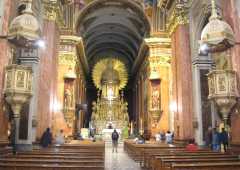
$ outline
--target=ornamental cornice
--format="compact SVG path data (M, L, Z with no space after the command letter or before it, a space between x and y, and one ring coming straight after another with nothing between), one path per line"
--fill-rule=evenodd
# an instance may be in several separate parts
M61 4L60 0L43 0L44 8L44 18L47 20L56 22L59 25L57 26L62 26L64 25L63 12L62 4Z
M167 56L167 55L165 56L152 56L148 58L150 65L151 68L159 68L159 66L170 66L171 62L171 56Z
M59 65L66 65L75 67L75 66L77 63L77 58L76 54L69 52L71 53L63 52L59 52L58 61Z
M184 25L189 24L189 20L188 11L189 7L188 9L187 4L185 4L179 3L174 6L172 11L169 17L168 17L169 19L167 21L167 30L169 35L172 35L173 31L174 33L176 29L179 25Z
M150 38L146 38L144 39L146 43L149 47L154 47L159 46L157 47L162 47L169 48L167 47L171 48L171 40L172 39L168 38L152 37Z
M171 40L170 38L166 38L152 37L153 38L149 38L145 39L145 41L149 48L149 57L147 58L156 57L161 58L168 61L172 54L171 45ZM166 63L165 61L161 63Z
M60 38L60 43L63 44L68 44L75 45L79 44L82 40L82 38L78 36L70 35L61 35Z

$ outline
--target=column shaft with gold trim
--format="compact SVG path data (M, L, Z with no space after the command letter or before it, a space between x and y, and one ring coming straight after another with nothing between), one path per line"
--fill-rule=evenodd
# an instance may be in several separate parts
M185 140L193 137L193 132L192 119L193 115L192 100L193 96L192 85L192 67L190 49L189 25L187 13L188 13L184 6L180 9L175 7L170 18L168 25L168 29L171 36L172 42L172 52L173 56L172 61L173 86L173 99L177 106L175 116L174 114L175 124L175 138L181 140Z

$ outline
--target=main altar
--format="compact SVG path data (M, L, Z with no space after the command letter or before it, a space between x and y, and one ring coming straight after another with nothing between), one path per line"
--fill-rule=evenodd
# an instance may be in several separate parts
M121 135L122 131L127 127L129 122L128 109L128 104L124 100L124 96L123 89L126 85L127 81L127 72L124 64L120 61L116 59L108 59L102 60L96 64L93 70L93 77L94 83L98 90L97 100L92 103L92 113L91 122L92 126L96 129L96 134L101 136L105 140L111 139L111 134L113 131L113 129L117 129L118 133Z

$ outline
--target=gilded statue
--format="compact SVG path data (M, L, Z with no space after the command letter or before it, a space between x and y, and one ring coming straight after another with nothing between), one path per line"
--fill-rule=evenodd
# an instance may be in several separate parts
M66 109L73 108L73 94L72 90L68 87L69 88L65 88L64 93L64 105Z
M160 107L159 108L160 95L158 87L154 86L156 87L153 87L152 92L152 109L159 109Z

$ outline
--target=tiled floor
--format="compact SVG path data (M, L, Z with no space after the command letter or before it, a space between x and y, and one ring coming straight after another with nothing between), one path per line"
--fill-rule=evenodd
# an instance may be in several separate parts
M119 145L118 149L118 153L112 153L112 149L111 144L106 144L105 161L105 170L141 170L140 166L131 159L123 150L123 144Z

